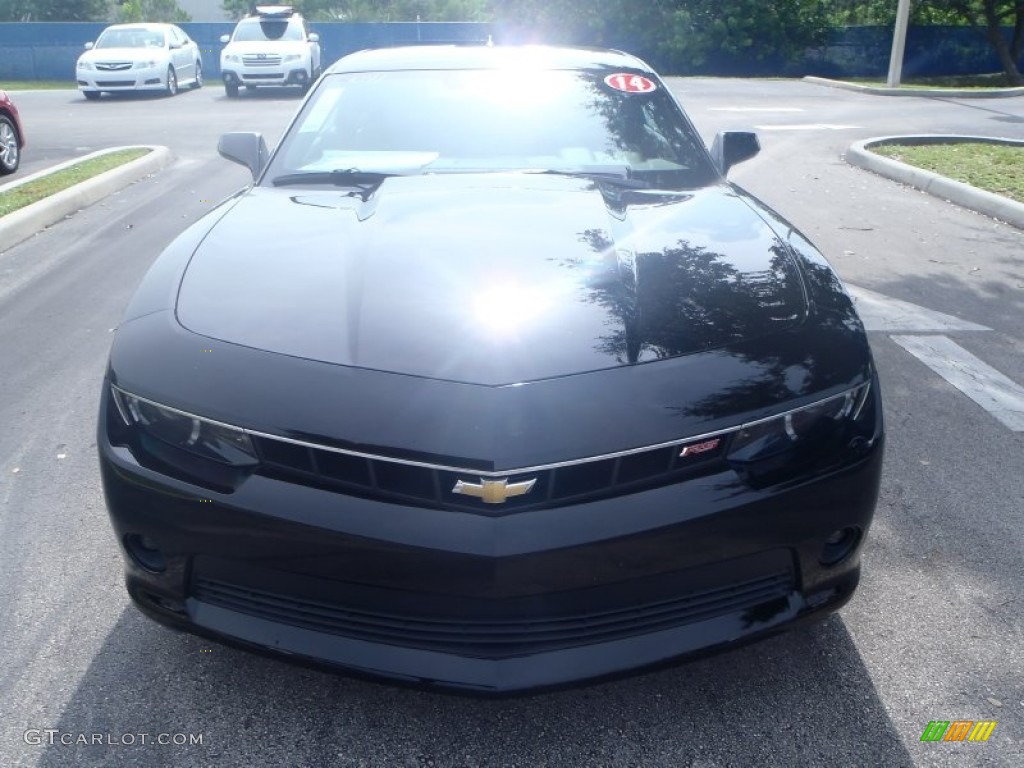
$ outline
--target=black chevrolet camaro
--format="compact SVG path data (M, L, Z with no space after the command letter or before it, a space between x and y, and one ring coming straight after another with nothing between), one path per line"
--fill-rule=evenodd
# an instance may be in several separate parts
M480 46L374 50L343 57L316 85L272 154L258 134L226 134L220 153L251 168L255 182L179 235L151 268L116 333L102 393L98 432L103 484L132 599L146 614L165 624L243 645L396 680L492 693L518 691L604 676L758 638L837 609L858 585L860 552L876 503L883 452L881 396L865 331L839 279L817 250L778 214L724 178L729 166L758 152L752 133L722 133L708 151L666 85L640 60L614 51Z

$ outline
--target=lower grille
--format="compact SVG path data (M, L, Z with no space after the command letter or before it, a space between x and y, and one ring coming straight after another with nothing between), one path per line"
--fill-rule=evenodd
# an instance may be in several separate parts
M243 55L242 60L243 64L247 66L278 66L281 62L281 57L277 55Z
M135 80L97 80L97 86L106 87L126 87L135 85Z
M545 652L626 638L672 628L741 611L751 623L766 620L787 607L786 598L794 589L793 571L785 569L759 577L675 597L622 606L602 611L568 612L557 615L527 615L478 618L470 616L419 616L356 608L234 585L218 579L197 576L191 594L202 602L271 621L333 635L389 645L444 652L466 656L495 659Z

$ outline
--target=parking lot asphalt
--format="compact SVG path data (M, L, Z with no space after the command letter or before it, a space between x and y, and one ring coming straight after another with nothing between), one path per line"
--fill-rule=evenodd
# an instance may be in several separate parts
M111 194L146 176L156 172L172 162L173 157L167 147L145 147L149 151L141 157L74 185L3 216L0 220L0 243L8 249L79 210L102 200ZM13 179L0 185L0 193L9 192L33 183L51 173L57 173L79 162L84 162L123 148L112 148L91 153L80 158L73 158L30 174L20 174Z
M865 551L862 587L847 608L820 624L735 651L621 680L511 700L484 701L390 687L260 657L160 628L128 605L99 486L93 433L99 387L112 330L148 265L177 233L247 181L247 172L216 157L216 136L229 130L261 130L274 141L299 103L293 97L265 95L228 101L216 85L170 99L83 100L72 92L26 93L17 102L34 129L29 157L136 143L165 144L176 154L177 163L12 248L0 249L0 613L0 766L137 765L678 766L1018 766L1024 764L1024 609L1024 433L1009 426L907 348L942 336L1015 384L1024 383L1024 232L848 165L841 156L853 141L880 135L947 132L1024 137L1024 98L977 104L947 98L889 99L797 82L673 79L670 84L708 141L718 129L754 127L763 139L762 156L736 168L732 178L775 207L820 246L847 282L872 304L872 341L886 399L888 450L880 505ZM933 720L996 720L997 726L986 743L927 743L919 738Z

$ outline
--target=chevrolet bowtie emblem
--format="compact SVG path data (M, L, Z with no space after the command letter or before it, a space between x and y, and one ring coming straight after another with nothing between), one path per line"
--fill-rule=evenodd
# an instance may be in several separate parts
M452 492L475 497L489 504L501 504L511 497L524 495L532 489L536 482L536 478L521 482L509 483L507 477L499 480L482 480L479 484L466 482L458 480Z

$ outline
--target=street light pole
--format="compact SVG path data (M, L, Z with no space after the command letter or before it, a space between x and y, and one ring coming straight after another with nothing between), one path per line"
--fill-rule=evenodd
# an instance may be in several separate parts
M910 0L899 0L893 38L887 83L888 87L896 87L900 85L906 38L910 9Z

